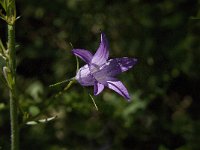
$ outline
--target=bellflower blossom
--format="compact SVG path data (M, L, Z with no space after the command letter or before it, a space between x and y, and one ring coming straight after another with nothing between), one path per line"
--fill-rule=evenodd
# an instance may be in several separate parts
M125 57L121 58L108 59L109 55L109 53L108 48L109 50L108 42L104 33L101 33L101 40L100 45L95 54L93 55L90 51L82 49L74 49L72 50L73 54L77 56L87 63L85 65L79 69L76 75L75 79L83 86L94 86L94 95L97 95L103 91L104 87L107 87L113 90L125 98L129 100L130 98L129 94L126 88L121 81L118 80L115 76L130 69L131 68L136 64L137 60L136 58L129 58Z

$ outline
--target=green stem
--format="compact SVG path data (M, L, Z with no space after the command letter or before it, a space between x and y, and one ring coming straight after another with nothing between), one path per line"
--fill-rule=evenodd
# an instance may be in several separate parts
M16 94L16 63L15 52L16 54L15 47L15 25L13 24L8 24L8 45L9 57L8 62L7 64L10 69L10 71L11 81L9 81L11 86L10 89L9 93L10 97L10 112L11 130L11 150L18 150L19 148L19 134L18 117L18 102Z

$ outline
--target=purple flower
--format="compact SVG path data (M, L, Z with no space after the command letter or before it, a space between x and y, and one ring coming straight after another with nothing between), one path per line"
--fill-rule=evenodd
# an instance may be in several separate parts
M94 95L97 95L102 92L105 86L113 90L127 99L131 99L130 98L129 94L126 88L122 83L122 82L118 80L115 76L131 68L136 64L137 60L136 58L126 58L128 57L109 59L108 61L109 53L108 48L109 50L108 42L104 33L102 33L101 36L101 42L99 47L94 55L90 52L88 50L80 49L74 49L72 50L73 54L79 57L84 61L87 63L87 64L80 68L77 73L75 79L83 86L94 86Z

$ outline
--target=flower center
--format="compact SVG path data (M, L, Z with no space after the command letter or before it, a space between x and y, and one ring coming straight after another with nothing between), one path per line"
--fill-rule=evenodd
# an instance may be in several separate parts
M93 65L90 65L90 71L94 78L100 83L104 84L105 81L107 76L105 75L107 74L102 72L102 67L95 64L91 64Z
M99 66L95 64L91 64L89 68L92 75L93 74L97 72L100 71L100 67Z

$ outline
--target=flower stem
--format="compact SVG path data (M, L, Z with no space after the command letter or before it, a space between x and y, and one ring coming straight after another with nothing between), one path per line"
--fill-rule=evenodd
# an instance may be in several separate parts
M15 52L16 54L15 47L15 25L13 24L8 24L8 52L9 58L7 64L7 66L10 70L10 77L11 77L9 81L10 83L9 95L10 97L10 113L11 131L11 150L18 150L19 148L19 134L18 117L18 102L16 92L16 63Z

